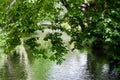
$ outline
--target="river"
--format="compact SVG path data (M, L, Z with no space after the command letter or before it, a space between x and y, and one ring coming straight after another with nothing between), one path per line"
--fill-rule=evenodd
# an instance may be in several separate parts
M1 55L0 60L0 80L119 80L116 76L109 72L109 64L104 60L103 62L95 60L95 62L91 60L92 61L88 61L88 56L87 51L85 51L81 53L79 51L75 50L76 51L71 52L65 56L65 60L66 59L61 65L57 65L56 63L42 58L40 59L33 59L29 61L29 64L26 60L26 62L19 62L19 56L15 55L16 56L11 56L11 58L7 58L5 55Z

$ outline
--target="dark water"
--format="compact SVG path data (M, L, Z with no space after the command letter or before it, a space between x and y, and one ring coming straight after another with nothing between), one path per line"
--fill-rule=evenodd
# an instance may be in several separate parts
M74 51L65 56L66 60L60 65L56 65L55 63L48 60L42 59L33 59L32 61L29 59L23 59L27 61L23 61L20 64L20 61L19 56L15 57L16 56L8 57L2 54L0 58L0 80L120 80L118 77L117 73L113 72L115 71L113 69L110 73L110 67L108 61L104 58L103 60L101 57L101 60L93 56L88 55L87 52L79 53L81 52L75 51Z

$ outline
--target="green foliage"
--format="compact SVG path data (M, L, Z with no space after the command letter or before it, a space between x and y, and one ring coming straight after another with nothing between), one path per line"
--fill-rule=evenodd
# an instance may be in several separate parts
M67 52L67 51L66 47L65 47L63 42L61 38L61 35L63 34L56 32L55 33L51 33L47 35L44 39L45 40L46 40L50 39L52 44L52 48L51 48L54 53L51 57L50 55L50 59L54 61L57 60L58 62L56 63L63 63L61 62L65 59L63 58L62 58Z
M108 0L102 1L104 0L86 0L86 2L84 2L84 0L37 0L16 0L16 2L7 0L3 1L4 0L0 1L0 34L0 47L4 48L5 53L11 53L15 50L16 46L20 45L21 43L20 39L22 38L26 40L24 40L24 45L27 45L26 49L30 49L31 53L35 53L38 54L46 51L43 49L37 48L41 46L40 44L35 41L37 41L39 37L31 37L37 30L44 31L44 29L57 30L59 30L66 33L71 37L70 44L74 43L74 48L72 49L82 49L85 45L89 46L93 45L96 41L100 41L103 43L99 46L103 48L104 48L107 55L108 54L112 58L114 54L114 57L120 60L118 55L116 54L120 54L118 50L119 50L120 42L119 43L120 37L120 11L119 4L120 6L120 1L118 0L114 1ZM67 52L66 45L65 47L63 41L60 36L63 34L56 32L55 33L51 33L46 36L44 40L50 40L52 44L51 50L55 53L49 58L52 60L56 60L61 63L64 60L63 57ZM39 25L37 24L43 21L50 21L52 25L48 25L42 26L44 25ZM71 29L67 29L61 26L62 23L66 23L66 21L69 25ZM98 46L97 44L93 46ZM43 54L45 58L47 57Z

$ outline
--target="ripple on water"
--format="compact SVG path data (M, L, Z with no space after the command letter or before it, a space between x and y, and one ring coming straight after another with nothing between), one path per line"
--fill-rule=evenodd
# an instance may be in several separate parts
M81 53L81 54L77 52L72 52L74 53L69 54L66 56L66 60L60 65L56 65L54 64L51 69L49 74L50 78L50 80L89 80L89 74L88 76L89 72L88 70L87 72L87 54L85 53Z

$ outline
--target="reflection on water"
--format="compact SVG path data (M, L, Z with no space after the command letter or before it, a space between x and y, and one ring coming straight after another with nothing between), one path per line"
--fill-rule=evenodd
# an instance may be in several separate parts
M4 60L5 58L4 65L2 65L1 69L0 67L0 80L26 80L26 74L25 70L24 65L23 63L19 64L18 60L19 62L19 58L15 58L15 57L14 57L9 56L4 58ZM1 61L1 60L0 59L0 61Z
M97 58L89 56L86 52L80 53L77 51L75 51L70 53L65 56L66 60L60 65L56 65L55 63L48 60L42 59L35 59L28 65L25 64L27 63L24 63L24 60L21 64L19 61L19 55L11 56L7 59L6 57L2 58L0 56L0 64L1 62L0 69L0 80L33 80L120 80L109 72L109 66L108 62L104 60L100 60ZM31 74L30 77L32 78L28 78L28 72L30 72L26 70L26 66L28 66L30 67Z
M54 64L49 72L50 72L50 77L49 75L50 79L51 80L88 80L89 78L89 71L87 69L87 54L86 53L84 54L80 54L76 52L69 54L66 56L67 58L65 62L64 62L60 65L56 65Z

